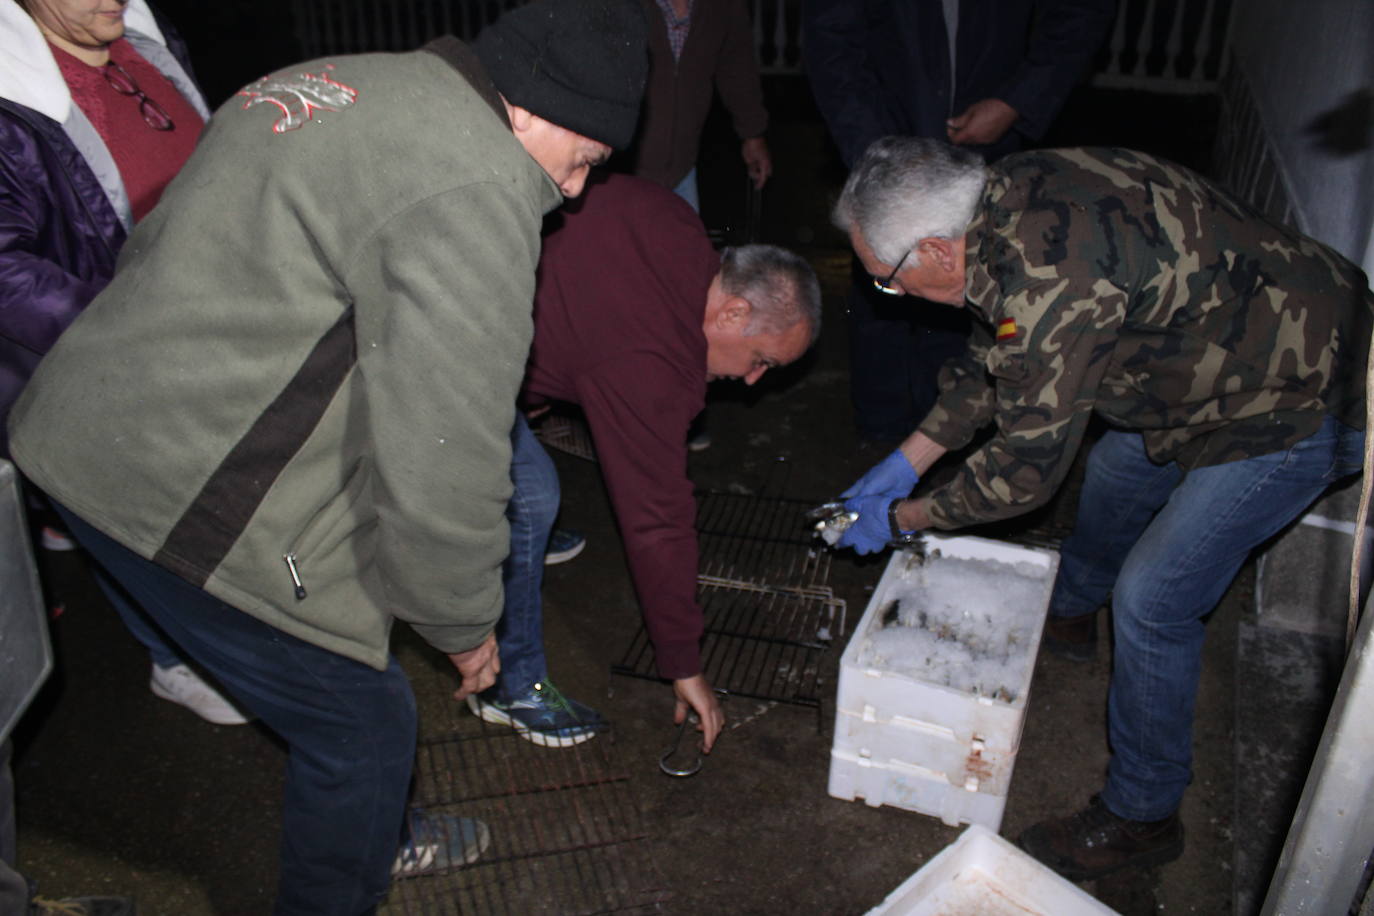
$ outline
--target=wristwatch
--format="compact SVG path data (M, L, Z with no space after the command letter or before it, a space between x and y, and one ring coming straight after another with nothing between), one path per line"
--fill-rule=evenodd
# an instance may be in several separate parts
M923 542L920 530L907 532L900 529L896 516L897 508L900 499L893 499L889 505L887 515L891 537L890 543L894 546L903 547L910 546Z

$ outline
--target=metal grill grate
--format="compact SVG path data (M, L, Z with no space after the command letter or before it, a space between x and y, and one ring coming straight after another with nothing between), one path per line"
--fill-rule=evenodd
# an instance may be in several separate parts
M646 832L625 775L610 758L615 745L609 736L556 752L528 743L509 728L488 726L474 716L462 717L453 737L422 741L417 751L415 804L427 811L479 818L489 825L492 844L475 864L396 881L382 913L391 916L448 916L452 914L552 914L653 913L668 897L653 862Z
M830 650L847 632L846 604L829 589L830 554L814 542L802 518L812 502L763 495L706 491L698 494L697 527L701 552L697 597L703 609L705 632L702 648L703 671L717 691L771 701L819 708L825 687ZM619 662L612 666L613 673L644 678L658 678L647 633L641 626Z

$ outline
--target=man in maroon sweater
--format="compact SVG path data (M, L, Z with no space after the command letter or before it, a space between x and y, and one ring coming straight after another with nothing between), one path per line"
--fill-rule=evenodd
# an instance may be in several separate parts
M686 428L703 406L707 382L723 378L755 383L767 370L797 360L819 332L820 294L814 274L804 259L774 246L754 245L716 252L693 208L670 191L643 179L616 175L588 189L546 235L538 273L534 339L524 389L530 400L576 403L585 413L625 545L632 578L654 648L659 675L674 681L676 723L694 708L708 752L725 718L701 667L702 613L694 598L698 560L693 489L687 474ZM515 492L508 511L513 545L505 572L506 606L497 631L502 670L495 688L468 702L483 719L511 725L532 742L563 747L591 738L601 723L597 713L561 695L548 681L543 649L540 594L544 548L558 507L558 482L552 463L521 418L513 431Z

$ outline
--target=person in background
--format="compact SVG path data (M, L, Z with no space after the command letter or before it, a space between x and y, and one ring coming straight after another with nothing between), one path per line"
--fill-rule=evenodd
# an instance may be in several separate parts
M990 162L1042 139L1076 84L1084 78L1113 21L1116 0L803 0L803 64L817 104L846 167L851 168L871 142L888 134L946 140L978 153ZM937 396L939 366L965 349L969 328L967 316L950 308L902 308L873 286L862 265L854 261L847 310L850 339L851 398L859 437L879 445L899 442L929 410Z
M846 491L846 506L860 515L837 543L865 553L881 550L897 532L959 528L1014 517L1045 503L1066 478L1094 413L1110 426L1089 452L1074 528L1062 544L1046 636L1081 650L1096 643L1098 613L1110 596L1114 634L1108 717L1111 756L1105 786L1077 813L1033 825L1018 840L1025 850L1070 880L1090 880L1127 867L1163 864L1181 855L1185 844L1179 808L1191 777L1192 726L1206 619L1253 549L1289 524L1332 484L1359 471L1363 460L1365 380L1374 304L1365 274L1335 251L1265 218L1226 191L1178 165L1130 150L1078 148L1014 154L986 168L976 155L938 141L893 137L871 144L850 175L834 214L874 283L968 311L976 327L969 352L944 367L940 400L901 447ZM908 499L919 478L943 455L966 447L985 426L993 430L948 480Z
M578 404L587 417L601 469L624 540L631 576L654 650L658 673L673 682L677 723L693 709L708 752L725 719L701 663L702 613L695 596L698 559L693 488L687 474L686 429L704 401L708 382L727 378L754 384L767 370L798 360L819 333L820 296L814 273L803 259L775 246L751 245L715 252L698 217L680 198L651 181L613 174L565 212L545 241L536 296L535 333L524 389L527 400ZM515 430L515 495L511 505L512 540L505 608L498 630L502 666L495 688L467 700L483 719L512 726L524 737L544 746L569 746L593 737L603 722L595 711L562 695L547 679L538 558L557 509L559 490L555 467L520 419Z
M193 80L185 48L173 28L139 0L0 0L0 38L6 50L0 62L0 420L5 416L43 354L113 276L115 260L133 225L153 209L166 186L191 154L209 112ZM95 578L131 633L149 650L152 664L150 686L155 695L180 704L211 723L229 725L247 722L242 712L198 674L159 628L99 569ZM33 512L48 521L40 531L41 544L49 550L73 550L76 546L35 496ZM0 456L7 455L5 435L0 430Z
M339 55L289 66L254 81L216 112L195 152L126 245L115 277L53 346L10 413L10 450L24 473L52 499L75 536L191 656L288 745L276 914L372 913L396 876L474 862L491 840L485 823L448 813L407 811L418 727L414 694L388 643L392 624L403 620L456 668L458 700L493 683L498 660L492 631L502 605L501 564L509 549L510 433L532 329L532 306L543 216L582 190L589 170L634 135L647 65L645 22L638 0L543 0L508 11L468 45L448 35L410 53Z
M674 191L699 212L697 167L702 131L717 91L741 141L740 153L752 185L760 190L772 174L772 161L764 134L768 123L748 10L743 0L643 0L649 22L650 69L642 124L635 143L632 173Z

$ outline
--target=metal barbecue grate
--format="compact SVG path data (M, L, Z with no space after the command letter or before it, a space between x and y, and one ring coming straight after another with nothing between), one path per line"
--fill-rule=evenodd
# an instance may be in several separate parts
M427 811L479 818L489 826L492 844L475 864L396 881L381 913L390 916L447 916L459 914L551 914L655 913L669 896L653 863L649 840L625 774L612 761L614 742L607 737L553 753L524 740L509 728L488 726L472 715L460 718L452 737L422 740L417 752L414 803Z
M815 542L802 519L811 502L766 495L767 491L748 494L708 491L698 493L697 527L701 554L697 596L704 613L703 668L708 679L719 692L819 708L826 689L830 651L847 632L846 604L829 589L830 555ZM652 647L642 625L612 671L621 675L657 679ZM780 489L774 481L768 490Z

